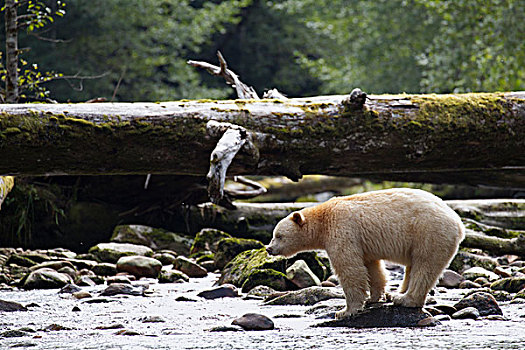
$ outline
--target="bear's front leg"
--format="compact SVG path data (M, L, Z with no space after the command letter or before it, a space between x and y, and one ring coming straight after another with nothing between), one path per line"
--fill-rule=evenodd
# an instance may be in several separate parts
M355 314L363 309L367 295L368 286L367 269L363 266L359 267L355 266L351 268L346 267L344 271L340 272L336 271L337 273L346 298L346 308L343 310L336 313L336 319L341 319Z

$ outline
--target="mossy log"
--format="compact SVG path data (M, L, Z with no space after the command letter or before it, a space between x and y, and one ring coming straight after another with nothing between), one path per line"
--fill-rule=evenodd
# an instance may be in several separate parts
M369 96L362 108L357 107L344 96L326 96L281 100L239 100L221 101L207 100L152 103L53 104L0 105L0 150L4 156L0 157L0 175L148 174L171 174L204 176L210 168L210 155L221 136L210 133L207 124L211 121L235 124L246 129L257 152L241 149L229 168L228 175L245 174L284 175L296 180L304 174L322 174L340 176L378 176L385 179L415 180L427 182L484 184L521 188L525 188L525 153L520 151L525 149L525 92L444 95L389 95Z
M461 246L471 248L478 248L496 255L500 255L511 254L516 255L522 258L525 258L525 235L522 234L515 238L509 239L487 236L476 232L472 230L467 230L465 238L461 244Z

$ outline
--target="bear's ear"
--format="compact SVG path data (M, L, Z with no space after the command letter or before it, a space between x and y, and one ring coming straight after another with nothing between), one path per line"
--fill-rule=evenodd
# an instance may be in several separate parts
M306 220L303 214L304 213L298 212L294 212L292 215L292 221L293 221L300 226L302 226L305 224L305 220Z

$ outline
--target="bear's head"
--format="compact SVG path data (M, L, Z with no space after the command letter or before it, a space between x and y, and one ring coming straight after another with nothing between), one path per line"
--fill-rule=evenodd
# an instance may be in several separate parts
M303 213L299 211L292 213L278 223L273 232L273 237L266 249L270 255L281 255L289 257L301 251L305 250L308 244L307 225L306 219Z

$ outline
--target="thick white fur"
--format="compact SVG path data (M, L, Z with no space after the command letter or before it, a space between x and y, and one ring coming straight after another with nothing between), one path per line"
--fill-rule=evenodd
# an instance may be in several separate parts
M275 228L272 240L267 248L270 254L290 256L304 250L325 249L344 290L347 308L335 316L341 318L354 314L363 308L368 292L370 293L370 301L377 301L384 295L386 282L385 272L381 260L389 260L406 266L404 281L399 290L400 294L393 297L394 304L410 307L423 307L428 293L456 253L460 242L464 237L464 227L458 215L439 198L422 190L400 188L371 192L345 197L335 197L324 203L291 214L279 222Z

